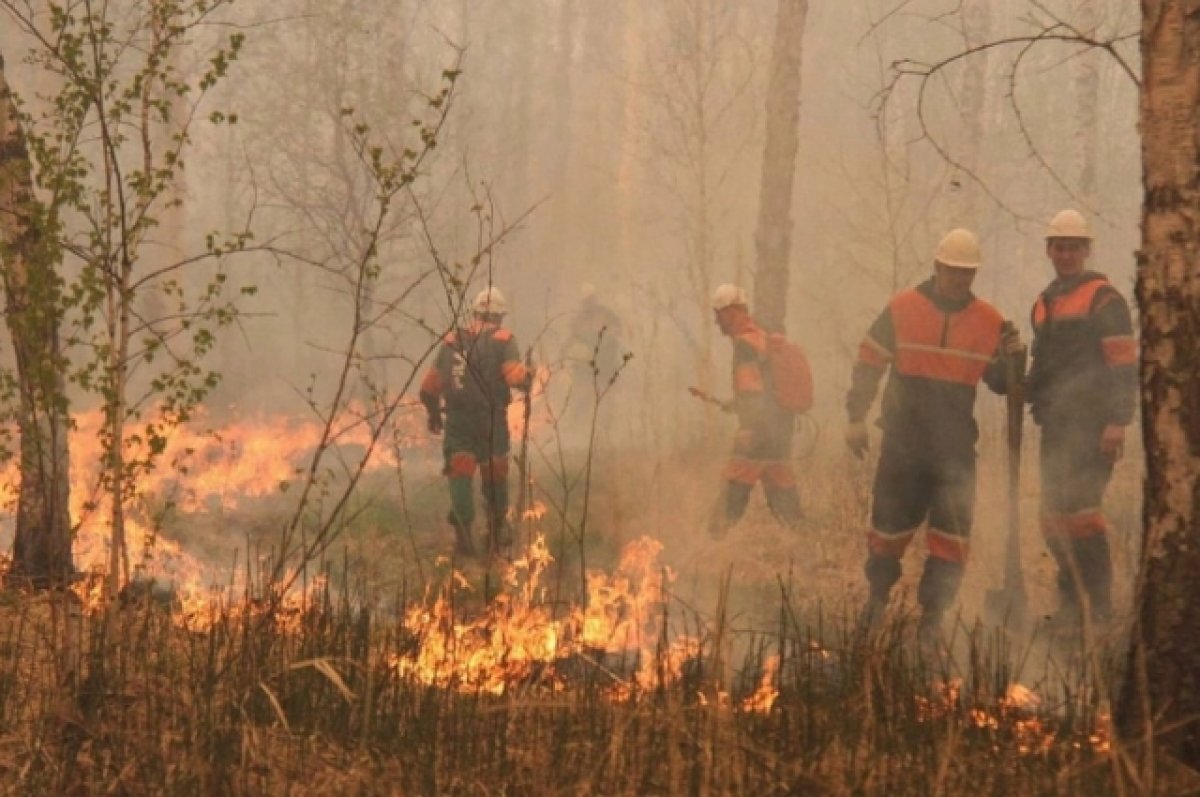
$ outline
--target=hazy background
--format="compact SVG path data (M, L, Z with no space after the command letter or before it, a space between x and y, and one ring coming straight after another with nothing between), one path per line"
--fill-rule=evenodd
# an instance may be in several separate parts
M345 108L397 153L412 143L412 119L424 115L446 69L461 68L447 124L411 200L401 203L385 230L378 301L394 300L432 265L430 239L445 262L466 261L479 247L479 208L493 211L493 231L521 219L484 265L513 304L509 324L538 362L557 369L567 322L585 282L622 319L621 347L634 355L602 413L602 445L627 451L660 490L650 526L694 520L710 502L732 426L686 394L693 383L727 396L729 346L714 330L706 296L721 281L753 282L766 83L777 6L770 0L352 0L286 0L234 5L225 16L248 34L245 50L210 105L240 118L234 127L199 125L186 167L186 205L163 226L163 257L196 249L210 229L236 227L253 208L256 237L301 254L309 263L246 258L231 268L234 281L260 286L214 360L225 378L212 407L303 414L306 387L327 396L352 309L346 276L360 247L372 193L348 146ZM805 38L788 331L813 357L818 400L805 440L821 440L824 458L804 461L810 470L850 467L839 448L844 393L858 341L891 292L925 278L938 237L952 226L968 226L981 234L986 260L975 289L1029 333L1028 308L1052 275L1041 238L1046 219L1065 206L1084 210L1097 233L1092 264L1131 296L1140 194L1135 84L1112 55L1067 43L993 47L949 65L924 85L907 78L881 103L900 59L932 64L980 43L1031 35L1061 19L1104 40L1137 29L1137 7L1126 0L854 0L810 5ZM368 335L362 347L377 379L398 391L452 314L438 282L427 279ZM20 59L27 45L5 20L0 36L12 86L36 106L39 80ZM691 457L694 497L665 493L671 461ZM999 400L983 396L978 407L982 425L994 435L1003 417ZM624 523L649 509L627 494ZM1135 38L1116 46L1118 55L1136 64ZM995 466L998 448L984 440L980 451ZM480 274L466 295L487 283Z

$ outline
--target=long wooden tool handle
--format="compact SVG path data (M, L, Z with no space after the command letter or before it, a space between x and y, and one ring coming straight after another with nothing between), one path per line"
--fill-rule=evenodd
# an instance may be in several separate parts
M1019 495L1021 455L1025 397L1025 375L1027 360L1027 350L1023 347L1018 351L1006 357L1007 383L1007 447L1007 514L1008 536L1006 548L1005 575L1005 588L1012 593L1025 591L1021 563Z

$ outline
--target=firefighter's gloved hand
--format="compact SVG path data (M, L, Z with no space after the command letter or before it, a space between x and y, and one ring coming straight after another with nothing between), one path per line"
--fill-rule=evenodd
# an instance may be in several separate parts
M430 433L437 435L441 433L443 429L443 423L440 411L428 414L427 426Z
M854 455L860 459L864 457L869 448L869 438L867 428L865 422L859 421L857 422L851 422L847 427L845 433L845 441L847 446Z
M1101 453L1111 461L1116 462L1122 457L1124 448L1125 426L1110 424L1103 429L1099 443Z
M1025 347L1019 332L1013 324L1007 322L1002 329L1000 343L1000 349L1005 356L1013 356L1021 353Z

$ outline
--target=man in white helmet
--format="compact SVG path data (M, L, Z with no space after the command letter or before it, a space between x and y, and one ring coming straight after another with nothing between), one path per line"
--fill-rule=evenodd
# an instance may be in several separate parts
M1043 535L1058 567L1059 620L1074 626L1083 618L1083 607L1089 605L1092 619L1106 621L1111 613L1111 565L1107 521L1102 510L1103 497L1115 463L1122 455L1126 430L1134 417L1137 389L1137 350L1128 303L1103 274L1086 269L1093 239L1084 216L1070 208L1055 215L1045 231L1046 249L1056 277L1037 299L1032 310L1033 339L1028 389L1034 420L1041 427L1040 462Z
M719 537L744 514L755 485L761 481L769 508L779 521L795 530L803 516L790 457L795 416L774 399L768 353L768 335L750 316L745 290L733 284L723 284L716 288L710 299L716 323L733 344L732 379L734 393L733 408L739 420L732 453L723 472L725 483L725 506L714 519L710 532Z
M427 411L430 432L441 434L445 412L443 452L452 508L448 518L456 533L456 551L462 555L475 555L472 524L475 516L472 482L476 469L480 471L482 492L488 509L488 543L493 552L508 543L509 527L507 521L510 438L507 420L507 409L513 388L528 389L529 374L521 361L519 349L512 332L501 325L509 304L500 289L491 285L479 292L472 303L472 322L447 334L422 382L419 395Z
M901 557L918 530L926 524L928 553L917 595L922 610L918 635L926 650L937 644L944 615L956 597L966 562L974 508L977 425L973 415L977 386L982 379L995 393L1007 391L1003 355L1020 350L1020 337L993 306L971 294L971 286L982 261L979 242L971 231L956 228L942 238L935 253L933 277L894 296L871 326L859 349L846 402L849 421L845 442L858 457L869 447L866 419L884 374L890 371L878 424L884 430L875 478L865 569L870 594L859 620L860 631L867 632L880 622L892 587L901 576Z

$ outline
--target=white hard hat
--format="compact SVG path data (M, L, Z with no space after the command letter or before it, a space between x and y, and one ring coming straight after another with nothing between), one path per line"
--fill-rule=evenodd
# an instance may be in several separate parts
M731 306L738 305L746 306L748 303L746 292L739 286L729 283L725 283L718 286L714 291L711 297L711 302L713 310L721 310Z
M507 299L498 287L491 286L479 292L472 303L472 310L476 313L485 314L502 315L507 313L509 309Z
M1074 209L1065 209L1056 214L1050 221L1045 232L1045 238L1075 238L1092 240L1092 236L1089 230L1087 222L1083 215Z
M935 261L944 265L959 268L978 269L982 262L981 248L977 237L971 231L961 228L950 230L940 241L935 252Z

